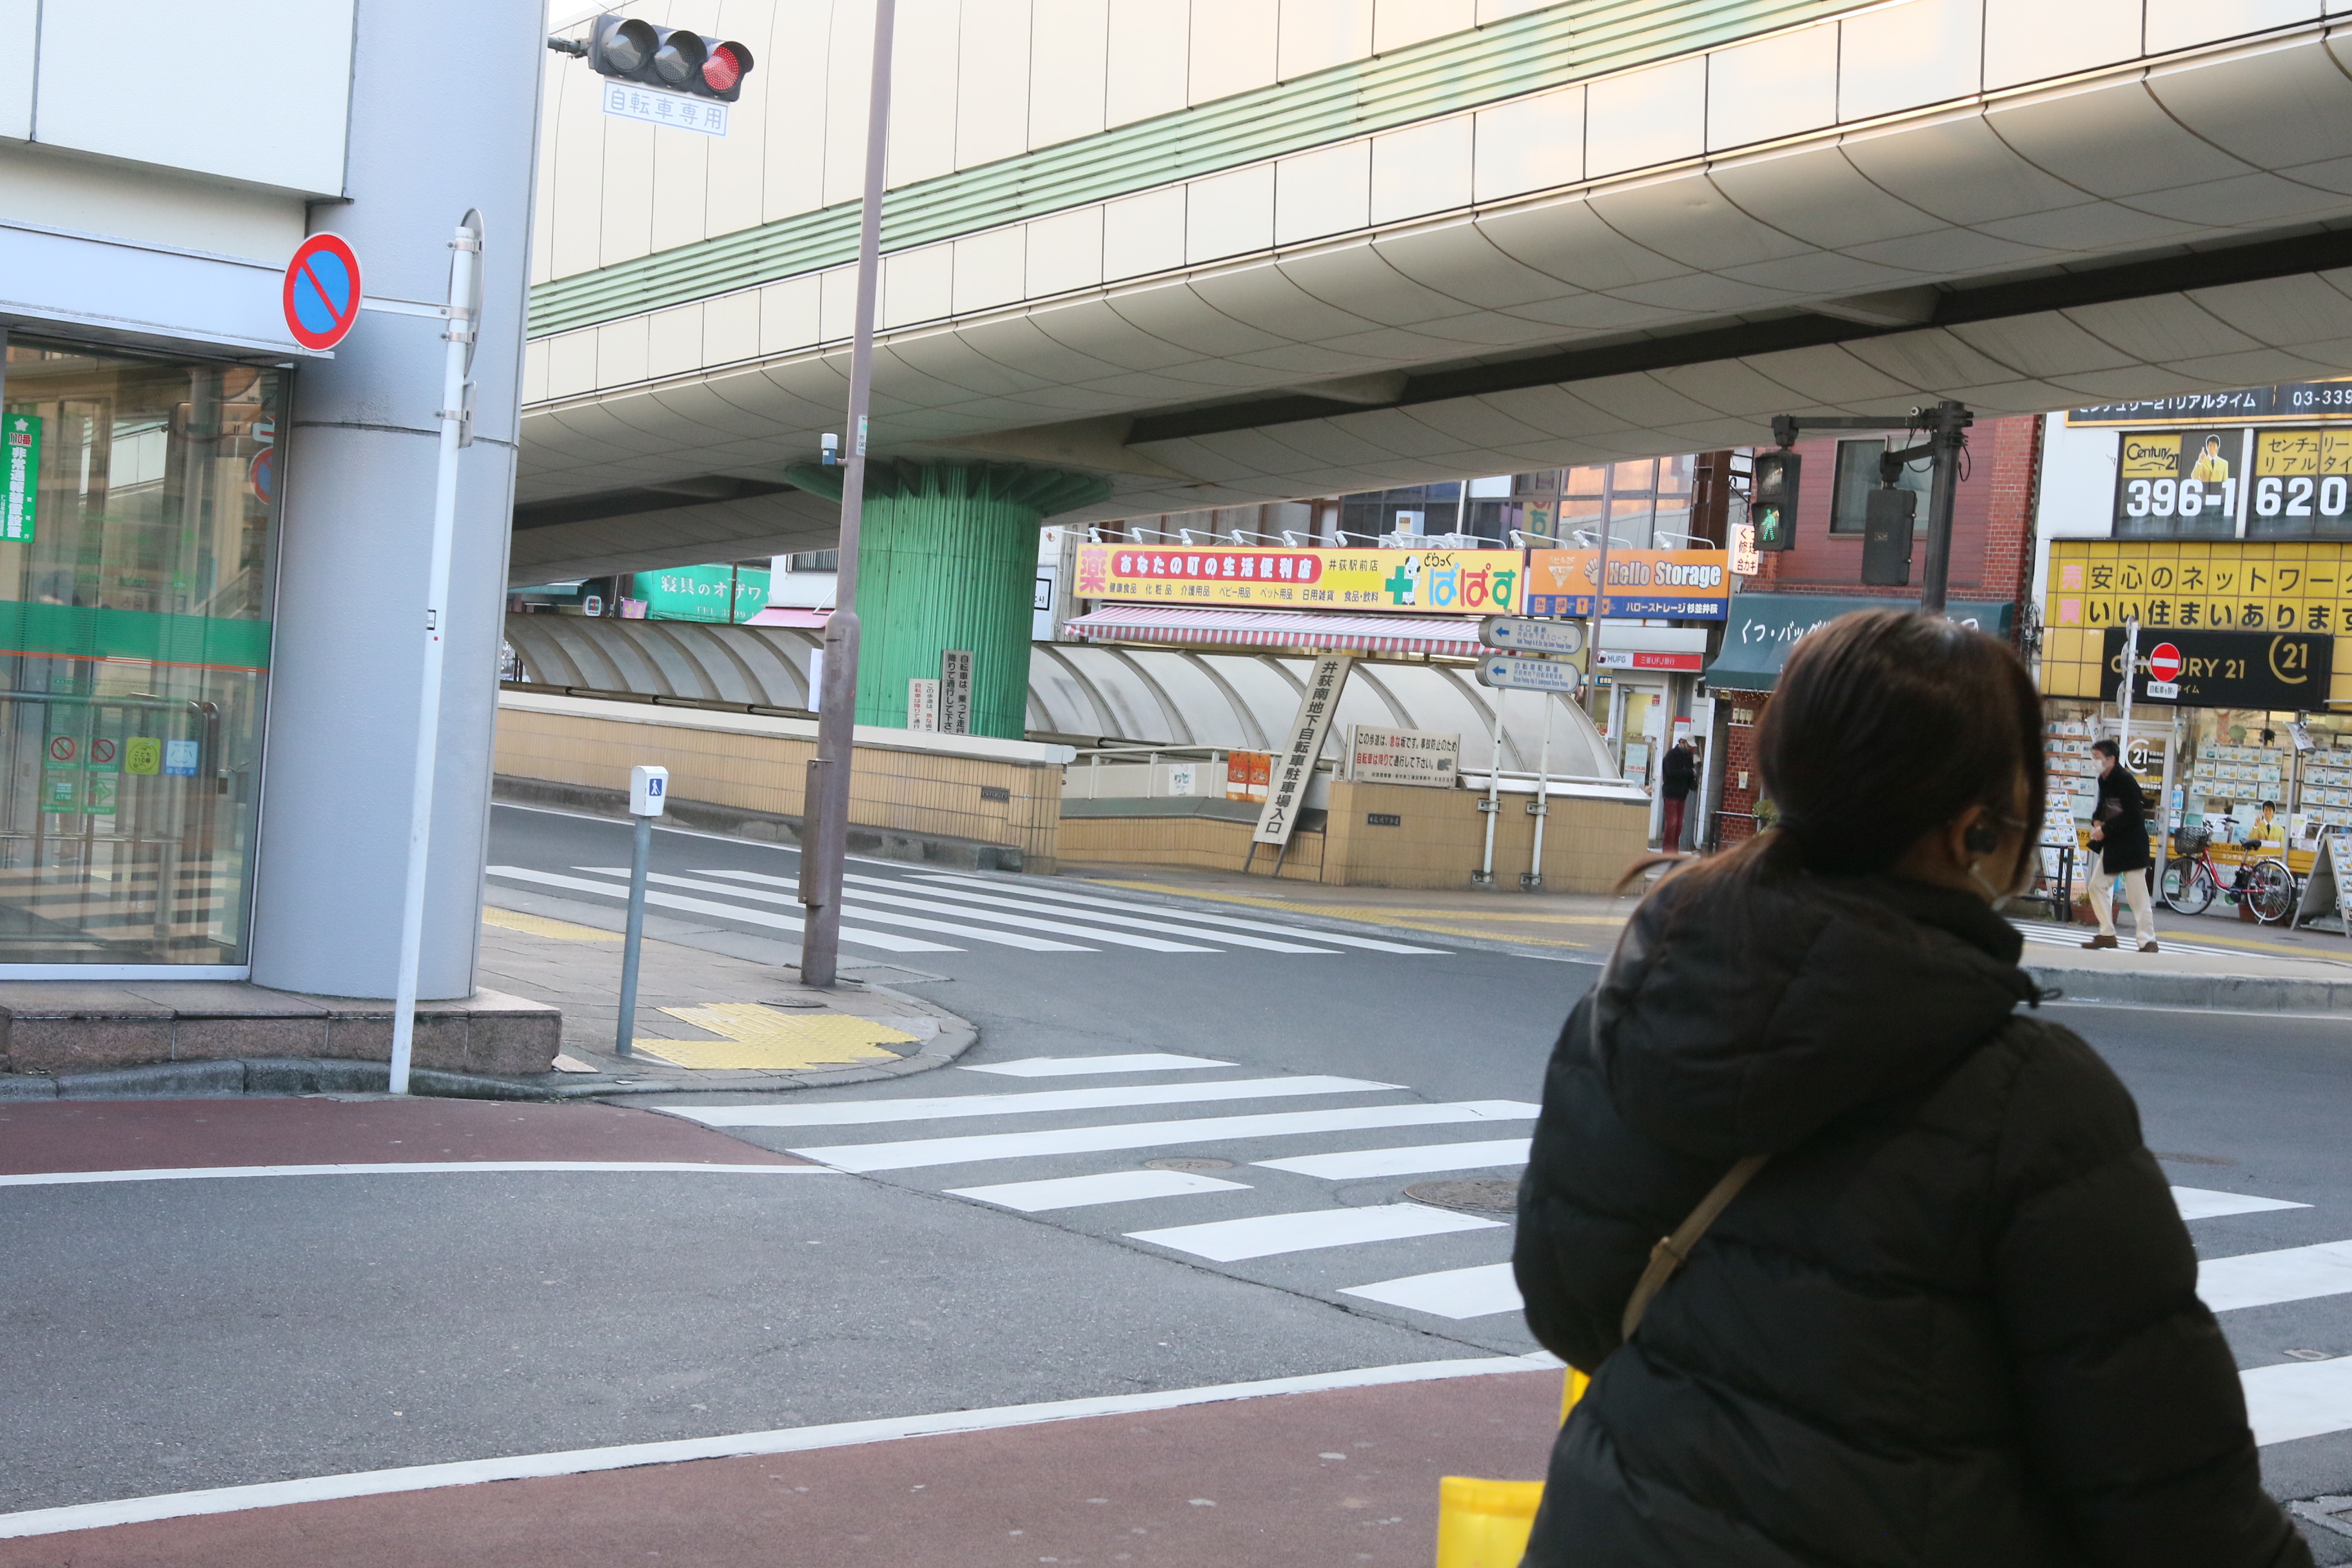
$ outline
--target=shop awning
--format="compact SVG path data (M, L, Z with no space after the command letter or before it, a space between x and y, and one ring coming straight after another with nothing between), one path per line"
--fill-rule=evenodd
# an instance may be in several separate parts
M772 606L762 609L740 624L761 626L785 626L814 630L823 630L832 612L826 607Z
M1772 690L1789 650L1811 631L1843 615L1875 608L1916 609L1916 597L1745 593L1733 595L1721 650L1704 676L1709 689L1765 692ZM2011 635L2016 606L2011 603L1958 601L1948 604L1948 616L2004 640Z
M1343 651L1440 653L1475 658L1481 652L1477 618L1352 616L1315 612L1112 605L1068 621L1067 631L1087 641L1208 645L1234 647L1306 647Z

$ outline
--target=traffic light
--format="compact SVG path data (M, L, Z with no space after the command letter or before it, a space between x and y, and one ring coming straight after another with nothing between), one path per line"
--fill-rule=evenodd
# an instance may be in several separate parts
M587 58L592 68L603 76L663 89L731 103L740 100L741 82L755 65L751 52L742 43L699 35L687 29L657 26L641 20L607 15L597 18L586 41L550 38L550 47Z
M1784 447L1758 453L1754 458L1751 505L1756 547L1759 551L1786 551L1794 547L1801 461L1796 451Z
M1867 498L1861 583L1866 585L1901 586L1908 584L1916 526L1916 492L1885 486L1869 491Z

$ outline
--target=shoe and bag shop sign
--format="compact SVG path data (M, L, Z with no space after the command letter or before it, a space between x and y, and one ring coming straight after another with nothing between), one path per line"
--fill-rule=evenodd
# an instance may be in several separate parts
M2275 711L2326 710L2336 695L2352 692L2352 550L2342 544L2109 541L2053 541L2044 615L2042 683L2045 695L2117 701L2122 685L2127 619L2139 624L2133 688L2134 701Z

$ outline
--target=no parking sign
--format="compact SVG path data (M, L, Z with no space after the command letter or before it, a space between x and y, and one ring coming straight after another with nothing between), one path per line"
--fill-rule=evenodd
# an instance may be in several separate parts
M285 272L282 297L285 320L295 341L305 348L322 351L333 348L349 332L360 311L362 298L360 262L351 247L338 236L321 233L306 239L290 258Z

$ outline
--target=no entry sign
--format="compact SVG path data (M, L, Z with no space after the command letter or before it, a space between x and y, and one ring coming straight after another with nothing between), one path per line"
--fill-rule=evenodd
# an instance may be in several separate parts
M348 333L358 316L362 301L362 279L359 260L350 246L336 235L320 234L305 240L289 261L285 272L282 299L285 319L292 337L303 347L315 350L331 349Z
M2182 657L2178 647L2170 642L2164 642L2157 645L2150 652L2147 658L2148 678L2157 682L2172 682L2179 673L2183 663Z

